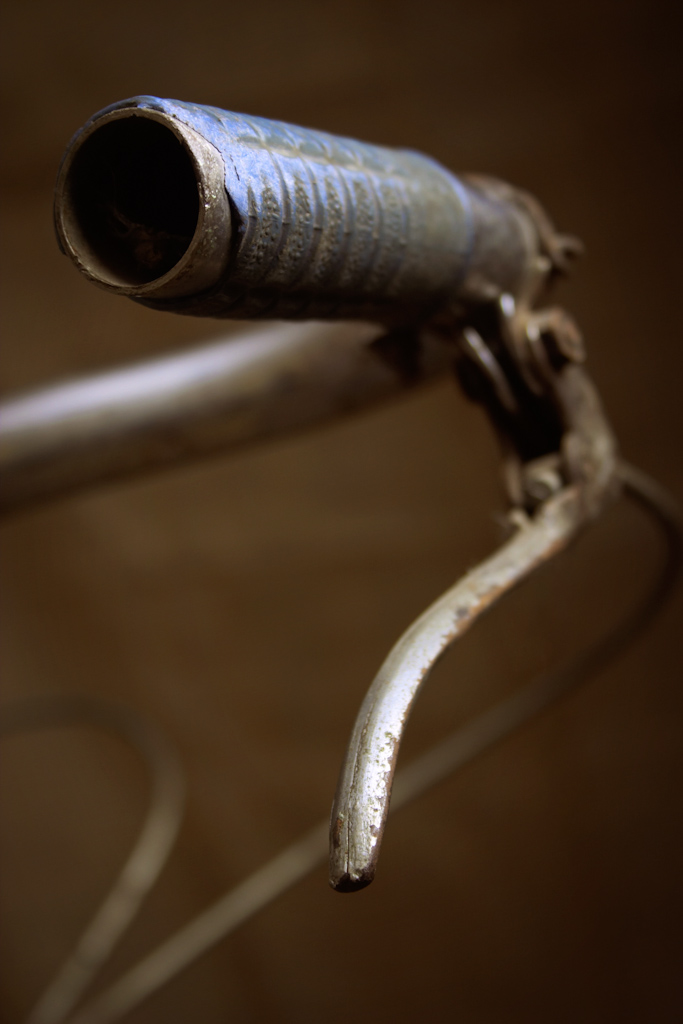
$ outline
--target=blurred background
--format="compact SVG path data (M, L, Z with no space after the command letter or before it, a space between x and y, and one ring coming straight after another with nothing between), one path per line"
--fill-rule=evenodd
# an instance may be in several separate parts
M534 192L560 228L582 236L587 253L559 295L585 330L590 363L626 456L683 498L680 294L682 264L680 27L676 4L467 0L211 3L6 2L4 6L2 309L4 394L224 335L227 325L155 313L88 285L58 252L51 224L51 191L68 138L94 111L140 92L190 100L423 151L453 169L491 173ZM344 747L359 703L389 647L419 611L501 540L497 450L484 417L446 380L400 402L305 436L55 503L3 525L3 702L29 694L75 691L112 699L156 720L177 744L189 776L189 806L178 847L149 901L102 977L109 980L328 812ZM458 1021L467 1024L675 1022L683 1013L680 792L683 774L680 595L651 630L606 672L391 820L376 883L358 895L333 894L322 867L130 1015L131 1023ZM73 945L134 838L147 798L145 771L118 741L76 728L16 737L3 743L2 1020L20 1021ZM578 544L492 613L441 663L417 705L402 762L614 623L652 578L659 548L641 515L621 503Z

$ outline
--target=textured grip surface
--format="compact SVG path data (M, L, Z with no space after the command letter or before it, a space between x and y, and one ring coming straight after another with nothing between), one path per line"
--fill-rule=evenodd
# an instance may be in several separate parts
M280 123L183 102L144 96L119 103L95 116L83 129L89 132L99 117L129 108L132 116L165 117L192 129L217 150L223 161L232 222L230 259L220 281L198 295L160 299L148 294L137 299L157 308L213 317L341 318L355 317L406 323L422 320L457 299L469 272L480 273L476 257L482 250L480 207L470 187L430 159L415 152L389 149ZM494 222L496 259L511 280L517 279L527 254L524 224L511 204L502 204L483 225L489 233Z

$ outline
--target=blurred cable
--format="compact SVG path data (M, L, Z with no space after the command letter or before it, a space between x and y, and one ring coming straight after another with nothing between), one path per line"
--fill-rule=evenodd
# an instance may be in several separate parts
M670 595L680 572L683 549L683 527L679 510L669 493L638 469L622 462L618 471L627 496L640 505L658 527L665 543L665 554L660 571L647 593L616 626L575 658L552 673L542 675L525 688L451 734L396 775L391 809L397 810L506 737L613 659L648 626ZM176 932L72 1018L72 1024L107 1024L120 1019L196 960L326 860L328 821L322 822Z
M163 870L176 839L183 815L185 788L183 771L175 750L157 726L128 709L86 696L53 694L26 698L0 710L0 735L5 736L31 730L79 725L94 726L112 733L132 746L147 764L151 778L151 791L148 811L135 844L113 886L71 953L52 980L27 1019L27 1024L59 1024L67 1018L107 959L138 912L143 901Z

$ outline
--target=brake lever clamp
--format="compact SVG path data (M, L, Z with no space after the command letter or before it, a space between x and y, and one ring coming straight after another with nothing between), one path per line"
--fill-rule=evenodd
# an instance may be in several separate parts
M545 215L538 229L539 251L529 264L524 286L515 297L508 293L494 294L458 332L456 370L467 396L484 404L502 446L504 482L511 507L507 516L514 533L502 547L445 593L410 626L387 656L359 711L342 768L330 818L330 885L338 891L355 891L368 885L374 877L387 815L399 747L412 706L432 667L450 645L470 627L483 611L565 546L617 496L619 490L616 440L603 412L597 391L584 368L585 351L581 334L573 319L559 307L535 307L552 277L565 271L568 255L578 252L578 242L553 234Z

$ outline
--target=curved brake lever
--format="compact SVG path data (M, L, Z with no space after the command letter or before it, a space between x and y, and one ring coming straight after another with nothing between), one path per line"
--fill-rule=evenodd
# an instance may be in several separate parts
M498 312L504 320L499 335L491 335L491 348L473 328L464 329L460 351L480 377L476 395L486 403L503 444L512 510L508 515L518 531L499 550L467 574L413 623L390 652L369 690L357 717L340 775L330 823L330 885L339 892L357 891L373 880L386 821L399 746L416 696L439 658L490 606L539 566L565 547L584 525L597 516L618 490L616 446L595 389L582 367L583 347L562 345L570 318L501 301ZM530 440L541 448L529 453Z
M449 646L506 592L567 544L577 528L579 499L577 488L566 489L545 504L534 519L521 520L516 534L497 552L466 575L431 606L407 630L392 649L369 690L358 714L342 770L332 812L330 840L330 884L338 891L354 891L368 885L373 879L388 811L393 777L402 735L415 700L433 667Z

